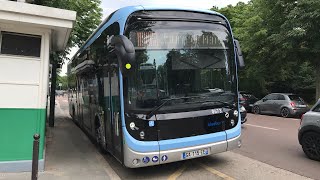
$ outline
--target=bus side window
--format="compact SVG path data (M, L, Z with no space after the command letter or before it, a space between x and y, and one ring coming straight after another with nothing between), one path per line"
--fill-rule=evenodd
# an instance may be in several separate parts
M119 35L120 31L120 26L118 22L116 22L114 23L108 27L109 28L105 30L105 31L107 35L105 38L105 45L106 47L109 46L110 42L111 42L111 38L116 35ZM117 60L116 58L112 58L115 56L109 56L112 54L107 54L108 57L112 57L109 59L109 64L117 64ZM107 53L109 53L108 50Z

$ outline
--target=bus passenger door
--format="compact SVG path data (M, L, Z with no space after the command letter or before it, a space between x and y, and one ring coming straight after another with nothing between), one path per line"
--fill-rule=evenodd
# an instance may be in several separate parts
M118 71L112 70L116 68L107 67L109 68L104 69L102 74L104 74L100 78L100 84L103 88L103 93L102 104L104 111L104 119L105 139L107 150L119 160L121 161L122 151L121 140L122 134L121 136L121 131L120 108L120 104L118 76Z
M107 150L111 153L113 153L113 148L112 150L113 145L112 138L112 128L111 119L110 96L110 82L109 71L106 69L104 69L102 74L104 75L101 78L101 86L103 87L103 91L102 104L104 111L104 119L105 139Z
M83 83L83 92L82 90L83 103L82 107L83 111L83 124L86 130L91 133L92 128L91 123L91 111L90 109L91 93L90 87L91 83L91 78L87 77L86 77L82 79Z
M95 74L91 74L90 76L89 87L89 104L90 116L91 134L95 136L96 134L96 126L95 122L97 115L99 111L98 96L98 82L96 77Z
M83 82L84 82L82 78L78 78L77 81L78 85L77 94L77 102L76 100L77 106L77 120L80 126L83 127Z
M111 97L111 119L112 135L113 147L112 145L114 155L120 162L122 159L122 136L120 110L120 101L119 82L119 71L117 68L113 68L113 70L110 74L110 78L111 94L110 99Z

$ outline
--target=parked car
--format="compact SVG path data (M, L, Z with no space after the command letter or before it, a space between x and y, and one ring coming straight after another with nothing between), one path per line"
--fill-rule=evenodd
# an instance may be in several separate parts
M241 120L241 124L245 123L247 120L247 111L244 106L241 106L240 109Z
M257 99L253 94L247 92L241 91L240 90L239 97L240 103L248 112L252 112L252 108L254 104L254 103L258 101L258 97Z
M301 117L301 121L298 135L299 143L300 143L305 154L311 159L315 160L320 161L320 98L317 103L311 108L311 110L306 113Z
M285 93L271 93L266 96L262 99L256 102L253 107L253 113L258 114L262 113L265 114L271 114L280 115L283 117L298 116L303 114L309 110L307 105L302 98L297 95L293 94Z

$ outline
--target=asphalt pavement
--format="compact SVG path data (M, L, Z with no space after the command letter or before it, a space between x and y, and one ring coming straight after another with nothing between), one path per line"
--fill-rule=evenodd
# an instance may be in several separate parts
M243 125L242 132L242 139L243 144L241 148L234 151L234 152L279 168L293 172L300 175L314 179L320 179L320 162L311 160L306 157L298 141L298 129L300 125L300 119L290 118L285 118L268 115L262 115L248 114L248 119L247 123Z

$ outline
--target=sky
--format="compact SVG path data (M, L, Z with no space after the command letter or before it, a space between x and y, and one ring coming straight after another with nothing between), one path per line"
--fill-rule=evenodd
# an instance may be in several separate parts
M236 5L237 3L241 1L246 3L250 0L102 0L101 8L103 9L103 19L113 12L114 11L122 7L136 5L169 5L173 7L192 7L198 9L209 9L214 6L216 6L220 8L225 7L230 4L232 5ZM65 75L67 67L67 65L66 67L67 61L63 66L60 75ZM78 48L73 48L71 51L69 58L70 58L76 53L77 49Z
M136 5L169 5L173 7L182 7L186 6L187 7L191 7L201 9L209 9L214 6L216 6L220 8L225 7L230 4L235 5L240 1L244 2L248 2L248 0L102 0L102 7L104 11L104 16L108 15L115 10L125 6Z

